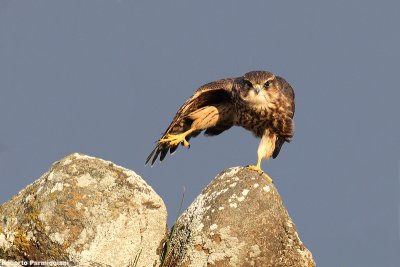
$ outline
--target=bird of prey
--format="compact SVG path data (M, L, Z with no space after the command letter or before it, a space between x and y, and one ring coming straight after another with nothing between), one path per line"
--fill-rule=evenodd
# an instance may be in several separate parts
M261 159L268 160L271 156L276 159L284 142L290 142L294 134L294 123L293 118L295 110L294 93L293 89L285 79L267 71L251 71L240 77L223 79L208 83L198 88L195 92L180 108L166 131L156 143L155 147L146 160L146 164L151 160L152 166L159 156L161 162L169 152L174 153L180 144L188 148L190 138L195 137L203 131L205 135L210 136L218 135L234 126L240 126L248 130L261 139L258 149L258 159L256 165L250 165L246 168L262 174L272 183L272 179L261 170Z

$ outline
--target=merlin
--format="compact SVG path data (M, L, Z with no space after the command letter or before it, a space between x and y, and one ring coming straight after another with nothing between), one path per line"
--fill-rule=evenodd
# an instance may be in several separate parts
M218 135L234 126L240 126L253 133L256 137L261 138L257 151L258 157L256 165L250 165L246 167L263 175L272 183L272 179L260 168L262 159L276 158L285 142L290 142L294 135L294 123L293 119L295 110L294 93L293 89L285 79L267 71L251 71L240 77L223 79L208 83L198 88L195 92L182 106L161 138L156 142L156 146L146 160L146 164L151 160L152 166L159 156L161 162L169 151L172 155L180 145L190 148L189 139L197 136L203 131L206 136L213 136Z

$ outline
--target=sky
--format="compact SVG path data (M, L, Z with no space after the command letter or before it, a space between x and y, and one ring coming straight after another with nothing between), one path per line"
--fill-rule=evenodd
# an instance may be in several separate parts
M183 191L185 209L215 176L225 168L256 163L258 140L245 130L236 127L216 137L199 137L191 140L191 149L179 148L177 153L151 168L144 166L144 161L180 106L201 85L220 78L240 76L251 70L267 70L284 77L294 88L296 95L296 133L292 143L284 145L278 158L264 163L261 167L272 177L297 228L301 239L313 254L318 266L335 267L400 266L400 104L399 74L400 50L400 3L396 1L160 1L70 0L66 1L16 1L0 0L0 203L4 202L43 174L56 161L75 152L102 158L133 170L144 178L163 199L168 209L169 227L175 221Z

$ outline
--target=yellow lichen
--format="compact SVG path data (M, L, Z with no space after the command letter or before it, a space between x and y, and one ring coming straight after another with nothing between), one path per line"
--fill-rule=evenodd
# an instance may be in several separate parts
M22 229L16 229L16 230L14 233L14 244L19 248L24 250L30 246L30 243L27 237Z
M52 201L56 200L57 197L57 193L55 192L51 192L48 196L49 200Z
M24 214L24 221L32 225L37 229L39 230L44 229L44 226L42 222L39 218L39 212L36 210L32 210L28 213Z

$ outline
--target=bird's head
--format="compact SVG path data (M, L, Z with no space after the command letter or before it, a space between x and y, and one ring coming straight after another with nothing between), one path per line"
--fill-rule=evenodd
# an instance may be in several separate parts
M242 99L251 104L258 105L262 105L268 103L271 96L277 89L278 85L277 84L278 82L274 74L266 71L252 71L245 74L240 81L240 95Z

